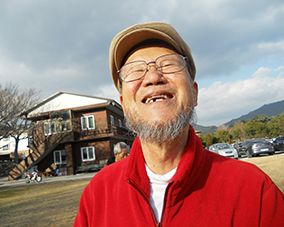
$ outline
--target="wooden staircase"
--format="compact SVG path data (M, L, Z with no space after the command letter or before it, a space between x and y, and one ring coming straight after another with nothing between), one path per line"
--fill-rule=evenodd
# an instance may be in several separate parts
M65 142L69 142L74 141L74 132L70 131L70 132L63 133L58 135L52 135L46 138L47 139L42 141L38 144L32 144L33 150L33 152L23 160L15 167L9 172L8 176L8 180L10 181L18 179L20 179L24 173L36 165L59 145Z

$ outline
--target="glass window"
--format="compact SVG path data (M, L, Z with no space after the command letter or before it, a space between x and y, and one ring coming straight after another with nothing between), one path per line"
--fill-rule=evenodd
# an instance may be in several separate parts
M93 115L88 115L90 116L82 116L81 119L81 126L83 130L93 129L95 128L95 124L94 117Z
M64 131L71 130L70 123L71 122L67 122L63 121L62 124L62 131Z
M110 121L111 125L115 126L113 125L115 125L114 118L111 114L110 116Z
M22 159L25 159L26 155L25 151L24 153L23 151L21 154Z
M9 150L9 146L10 147L8 143L7 145L5 145L3 146L3 150Z
M122 128L122 122L119 118L118 120L118 123L120 128Z
M95 160L95 150L93 146L89 146L91 147L82 147L81 149L81 153L82 161L91 161Z
M44 128L44 135L50 135L51 133L50 126L50 122L44 122L44 126L43 124Z
M94 120L93 116L88 116L88 126L90 129L94 128Z
M65 150L56 150L58 151L54 151L54 164L66 164L66 157Z
M61 112L61 116L65 122L65 120L70 120L70 112L68 111L63 111L65 112Z
M66 120L70 120L70 112L68 111L65 111L61 112L51 113L51 119Z
M54 134L56 133L56 123L55 122L51 122L51 133Z

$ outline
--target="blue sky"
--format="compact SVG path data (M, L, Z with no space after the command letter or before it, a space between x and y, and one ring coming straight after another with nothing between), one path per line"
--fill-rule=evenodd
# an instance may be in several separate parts
M201 0L197 1L185 0L158 0L154 1L144 0L137 1L129 0L107 0L103 1L93 0L40 0L1 0L0 5L0 83L12 82L17 84L22 88L36 88L41 91L41 98L44 99L60 90L82 94L99 96L119 100L119 94L114 88L110 75L108 61L108 51L111 40L118 32L133 24L151 21L162 21L172 24L181 35L191 48L197 68L196 80L199 85L199 103L196 109L198 118L197 123L205 126L214 125L218 126L268 103L284 100L284 0Z

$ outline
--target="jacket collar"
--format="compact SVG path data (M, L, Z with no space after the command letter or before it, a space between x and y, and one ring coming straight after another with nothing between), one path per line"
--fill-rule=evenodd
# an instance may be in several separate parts
M200 174L200 168L202 168L204 156L202 145L200 139L196 135L194 130L192 126L190 126L189 138L176 172L172 179L173 183L171 189L174 200L178 200L183 196L182 189L186 187L187 191L194 183ZM132 146L126 170L126 180L128 180L137 187L144 196L149 200L150 192L150 186L148 177L146 172L145 163L139 137L136 138Z

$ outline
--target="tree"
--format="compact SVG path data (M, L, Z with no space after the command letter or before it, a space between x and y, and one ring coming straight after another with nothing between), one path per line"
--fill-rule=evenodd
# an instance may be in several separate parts
M280 135L283 135L284 133L284 114L280 114L282 115L278 115L273 118L268 122L267 126L269 133L271 137L276 137Z
M27 132L31 125L25 116L21 116L21 113L35 105L39 99L39 92L33 88L28 90L21 90L17 84L8 83L4 88L0 83L0 139L10 136L15 139L15 147L14 154L16 164L19 160L18 155L18 145L19 141L24 133Z

